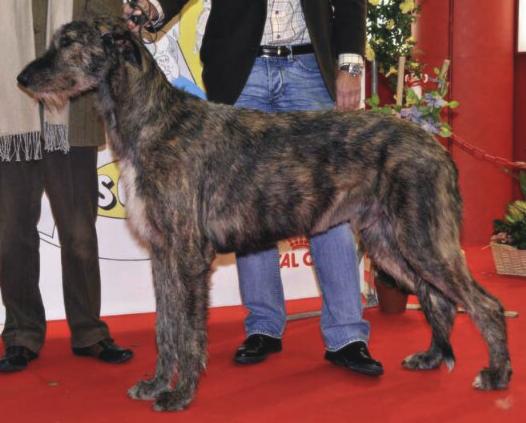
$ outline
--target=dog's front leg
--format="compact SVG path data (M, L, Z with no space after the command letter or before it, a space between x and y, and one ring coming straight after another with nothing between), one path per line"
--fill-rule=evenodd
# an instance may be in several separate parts
M191 247L192 243L188 243L177 250L176 268L175 277L179 280L173 284L174 291L164 294L172 296L168 306L176 308L172 312L166 313L169 320L158 325L158 331L169 333L159 338L159 357L158 372L171 363L171 359L175 356L177 360L177 381L175 389L162 392L157 398L154 405L155 411L170 411L183 409L192 401L201 373L206 366L206 358L207 338L206 325L208 306L208 278L212 257L201 249L195 249ZM167 361L166 355L170 357Z
M175 357L173 343L170 338L173 331L169 330L170 325L170 319L174 319L175 307L170 303L172 299L173 294L168 295L171 289L173 275L171 258L161 249L153 247L151 251L151 256L152 276L154 287L156 303L156 331L158 350L158 357L155 376L152 379L140 381L128 390L128 394L132 399L151 400L156 399L160 393L169 389L174 374L176 357Z

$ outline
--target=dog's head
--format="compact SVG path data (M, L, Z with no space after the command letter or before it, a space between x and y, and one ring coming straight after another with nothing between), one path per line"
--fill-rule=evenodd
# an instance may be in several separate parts
M141 42L136 36L127 30L123 20L99 18L92 21L74 21L63 26L54 35L48 49L43 55L27 65L17 77L18 84L37 99L54 108L62 108L68 99L95 88L105 79L112 68L123 63L128 63L136 67L141 67L142 61Z

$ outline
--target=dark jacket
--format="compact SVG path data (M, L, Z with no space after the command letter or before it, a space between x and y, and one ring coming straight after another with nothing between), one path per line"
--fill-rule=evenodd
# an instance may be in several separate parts
M95 93L91 92L71 100L69 116L69 142L71 146L79 147L90 146L98 146L105 143L105 136L103 123L99 117L94 105ZM92 13L119 16L122 14L122 0L73 0L73 19L83 19ZM43 53L46 47L46 21L48 1L44 0L33 0L32 4L33 10L33 17L35 37L36 55L38 56Z
M203 41L200 56L203 63L203 79L209 100L233 104L240 94L247 80L256 57L263 34L267 8L267 0L212 0L212 6ZM364 55L366 29L365 31L366 0L301 0L303 11L311 39L323 77L333 98L335 91L334 85L337 57L339 53L354 53ZM188 0L160 0L167 21L180 12Z

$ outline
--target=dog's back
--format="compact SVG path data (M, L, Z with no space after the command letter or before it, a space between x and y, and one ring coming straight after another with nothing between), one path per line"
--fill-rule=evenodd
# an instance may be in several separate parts
M460 222L460 199L456 182L456 169L448 154L440 144L420 128L399 119L371 112L336 113L332 112L307 112L272 114L215 106L209 108L207 117L197 138L188 138L180 150L180 155L193 158L181 160L188 165L188 172L203 201L202 218L209 237L219 251L242 251L261 247L292 235L312 235L344 221L352 221L356 229L370 221L372 210L380 207L389 214L401 209L401 203L407 203L404 208L421 203L424 197L430 199L440 194L431 192L439 174L447 182L448 198L453 200L453 220ZM258 234L245 239L243 234L246 227L252 227Z

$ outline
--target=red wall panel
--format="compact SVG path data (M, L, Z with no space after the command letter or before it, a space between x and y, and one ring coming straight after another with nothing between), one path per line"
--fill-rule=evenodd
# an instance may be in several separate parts
M454 133L491 154L511 159L513 154L513 64L515 0L423 0L421 15L416 33L419 47L423 52L423 59L437 66L446 57L451 57L451 97L461 102L451 121ZM487 243L492 230L492 220L501 216L511 197L512 179L493 165L471 156L458 148L453 144L451 148L452 155L459 169L461 190L464 201L463 241L468 244Z
M516 54L515 61L514 96L515 101L514 106L514 159L520 161L526 161L526 53ZM518 196L518 189L516 192L516 196Z

